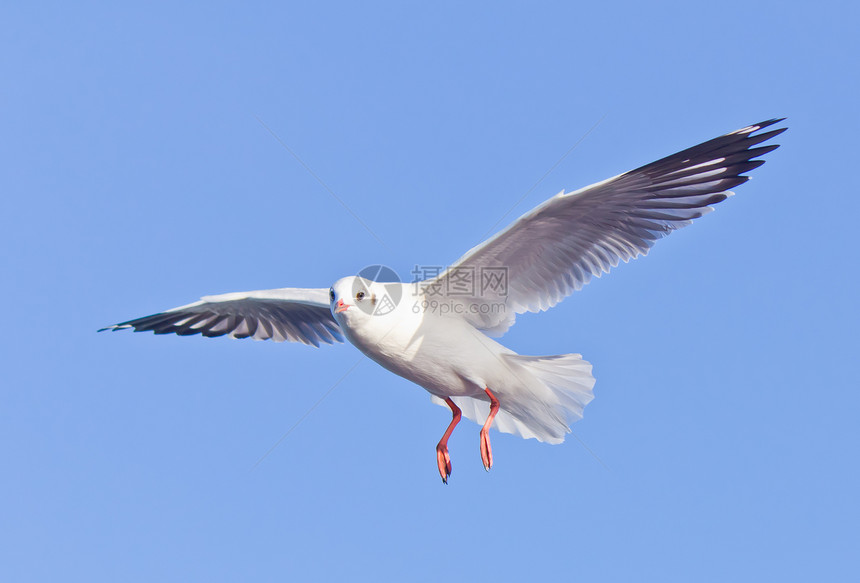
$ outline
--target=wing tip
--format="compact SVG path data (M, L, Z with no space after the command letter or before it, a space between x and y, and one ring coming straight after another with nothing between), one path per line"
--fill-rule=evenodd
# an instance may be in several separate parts
M769 127L786 120L788 117L782 117L780 118L774 118L753 124L728 133L727 135L737 135L748 136L765 128ZM768 132L768 139L782 133L789 128L785 127Z
M96 332L98 333L108 331L114 332L131 328L131 326L126 324L116 324L112 325L98 329Z
M788 117L780 117L778 118L772 118L752 125L747 127L754 128L750 131L757 131L762 129L779 123L786 120ZM783 128L778 131L783 131L788 128Z

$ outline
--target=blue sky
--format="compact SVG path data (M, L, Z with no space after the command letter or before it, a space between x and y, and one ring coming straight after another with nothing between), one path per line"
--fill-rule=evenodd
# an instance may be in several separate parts
M847 581L858 568L857 290L855 162L859 84L856 3L827 1L810 10L800 3L727 1L717 5L626 2L407 6L399 3L328 3L323 7L210 3L141 5L20 3L0 8L0 184L3 194L4 379L0 393L0 579L6 581L457 580ZM139 334L95 334L96 328L224 292L290 286L323 287L370 264L386 264L406 278L414 265L447 264L473 245L527 192L502 225L564 188L575 189L751 123L787 115L782 147L717 211L658 244L649 256L617 269L545 314L522 316L503 342L524 355L580 352L595 365L596 395L574 432L602 461L573 439L554 447L495 433L493 471L481 468L477 425L463 422L450 441L454 472L447 488L437 478L434 448L450 417L424 391L368 362L351 346L322 347ZM275 132L382 241L378 243L262 125ZM253 465L310 409L314 409L257 467ZM531 191L532 186L586 133L586 138Z

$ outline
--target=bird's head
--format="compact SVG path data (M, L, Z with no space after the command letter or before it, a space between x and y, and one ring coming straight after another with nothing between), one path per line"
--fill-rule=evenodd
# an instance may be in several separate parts
M359 276L351 276L338 280L331 288L329 294L331 310L337 320L343 322L354 325L368 318L386 313L386 308L391 302L391 290L387 287L393 284L372 281ZM391 305L391 310L395 306Z

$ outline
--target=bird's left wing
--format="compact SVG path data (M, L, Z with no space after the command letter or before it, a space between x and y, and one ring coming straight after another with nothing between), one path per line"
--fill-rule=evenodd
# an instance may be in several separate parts
M710 206L727 198L729 189L749 180L744 174L765 162L756 159L778 147L774 145L753 147L783 132L785 128L758 133L762 129L783 120L774 119L740 129L607 180L570 193L562 192L527 213L506 228L468 252L440 276L422 283L425 297L432 302L448 302L447 313L460 315L479 329L491 335L503 334L513 323L516 314L546 310L612 267L647 253L654 242L712 210Z
M208 337L228 335L234 338L253 338L259 340L271 339L277 342L290 341L319 346L321 342L330 344L343 341L341 331L330 310L328 289L282 288L277 289L223 294L203 297L200 301L148 316L131 320L101 329L114 331L131 328L136 332L151 331L157 334L193 335L198 333Z

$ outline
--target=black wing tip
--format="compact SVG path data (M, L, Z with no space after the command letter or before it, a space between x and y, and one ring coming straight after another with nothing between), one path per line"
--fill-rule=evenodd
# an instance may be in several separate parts
M788 127L777 128L766 132L761 132L760 130L781 122L788 118L776 118L750 126L755 129L745 132L746 140L751 141L750 145L747 149L750 153L755 152L753 158L760 157L780 147L780 144L770 144L757 148L753 148L752 146L769 141L787 131Z
M746 127L731 133L753 133L761 130L779 123L785 121L788 117L783 117L779 118L773 118L747 126ZM777 131L780 133L789 128L781 128Z
M117 324L101 328L96 331L98 333L108 331L114 332L131 328L131 326L123 324Z
M769 139L772 137L780 134L788 129L788 127L780 128L763 133L759 133L764 129L772 126L786 120L786 116L781 118L775 118L752 124L725 134L723 137L738 136L749 138ZM764 138L765 134L768 137Z
M766 146L757 147L753 148L749 148L748 152L753 155L750 156L750 161L753 161L753 159L758 158L767 154L775 150L781 146L778 144L770 144Z
M779 128L763 133L759 133L764 129L784 121L788 118L783 117L781 118L774 118L745 127L730 134L743 134L749 137L757 138L761 141L765 141L777 136L788 130L788 127Z

